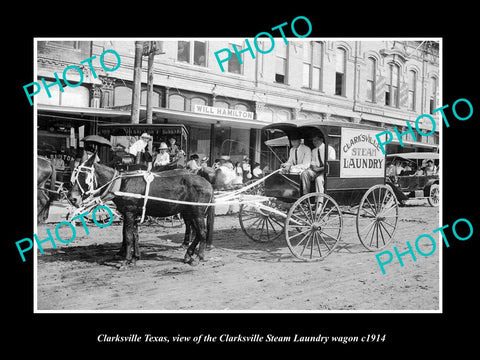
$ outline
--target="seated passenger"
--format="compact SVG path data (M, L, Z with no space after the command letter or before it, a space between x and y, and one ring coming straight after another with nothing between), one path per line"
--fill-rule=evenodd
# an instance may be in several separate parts
M432 160L428 160L427 162L427 166L425 168L425 175L434 175L436 171L435 167Z
M168 147L166 143L162 142L159 147L159 152L156 157L154 161L153 166L162 166L167 165L170 161L170 156L167 151L168 151Z
M287 172L294 173L300 173L306 169L310 166L311 156L311 151L309 147L301 143L301 138L297 135L291 135L290 140L292 145L287 162L281 164L282 170L283 173Z
M311 152L311 162L309 168L305 169L301 174L301 178L303 191L303 194L306 194L310 192L311 181L315 179L316 192L324 193L324 167L325 161L324 140L321 135L315 135L312 139L313 143L315 147ZM332 156L334 159L336 154L329 151L328 157Z

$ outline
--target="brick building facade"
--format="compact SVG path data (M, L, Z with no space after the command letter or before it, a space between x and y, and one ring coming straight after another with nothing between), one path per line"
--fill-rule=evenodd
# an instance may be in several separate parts
M286 46L281 38L275 38L274 50L267 54L260 53L253 48L253 59L244 39L162 39L162 53L155 56L153 70L153 124L184 124L188 129L187 152L215 158L228 153L235 162L246 155L256 162L271 163L272 159L262 145L268 135L261 133L260 128L268 123L308 118L372 124L391 129L395 126L406 131L408 122L414 123L417 117L440 106L440 54L438 41L356 40L292 38ZM77 65L82 69L84 76L82 85L75 87L65 86L63 93L56 84L50 88L51 98L43 91L36 96L38 119L38 148L54 148L58 151L83 145L78 141L85 135L97 133L102 124L129 123L132 98L135 41L130 39L97 40L91 41L37 41L37 78L52 82L54 71L60 75L68 65ZM416 142L408 135L404 149L396 143L388 144L388 152L407 151L436 151L439 141L439 125L436 132L428 137L418 137ZM121 66L113 72L107 72L96 62L92 61L97 78L93 76L87 64L80 64L81 60L100 55L107 49L114 49L121 57ZM232 49L233 44L242 50L241 61L234 55L224 64L225 72L221 70L213 53L224 48ZM142 92L140 110L140 124L145 121L147 61L144 56L142 70ZM200 109L235 109L226 115L214 115ZM271 43L267 40L259 43L265 49L271 48ZM427 133L432 124L427 123L420 126ZM69 77L70 82L77 80L73 72ZM106 65L115 60L105 56Z

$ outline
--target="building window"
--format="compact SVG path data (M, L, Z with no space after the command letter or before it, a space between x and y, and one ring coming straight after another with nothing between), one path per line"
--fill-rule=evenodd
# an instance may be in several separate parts
M367 97L366 95L367 100L372 101L370 102L375 102L376 84L376 59L371 57L370 56L367 60Z
M155 107L160 107L161 105L160 98L160 94L154 91L153 93L152 91L152 106ZM141 96L140 105L146 105L147 99L147 90L142 90L141 92Z
M275 78L275 82L280 83L286 84L287 80L286 78L287 76L287 47L283 42L278 44L278 48L276 45L276 57Z
M345 96L345 70L346 52L344 49L338 48L336 50L336 64L335 87L335 95L338 95Z
M114 90L114 104L112 105L117 106L128 105L132 103L132 89L129 88L125 86L116 86Z
M408 73L408 110L414 111L415 109L416 88L416 82L417 78L416 76L416 72L412 70L411 69Z
M169 98L169 108L175 110L185 111L185 99L183 96L175 94L171 94Z
M385 105L394 107L398 107L398 100L399 92L398 94L399 82L399 69L398 65L390 64L387 76L386 86L385 99Z
M79 49L79 41L48 41L49 46L50 45L54 44L53 45L66 48L75 49Z
M304 43L303 48L303 87L310 88L314 90L320 90L321 78L322 54L322 43L318 42L310 42L308 43Z
M178 41L178 47L177 56L177 60L181 62L186 62L188 63L190 59L190 42L188 41Z
M178 41L177 58L178 62L184 62L200 66L206 66L206 42L202 41ZM193 51L190 50L193 49Z
M429 105L430 107L430 113L433 114L433 110L437 109L436 108L437 103L436 99L437 89L437 80L435 77L431 77L430 80L430 88L431 86L430 93Z
M241 74L242 72L243 57L243 53L240 52L243 48L243 47L239 45L235 45L237 50L240 55L242 61L242 65L240 62L237 55L236 54L232 54L232 55L228 61L227 71L231 73L237 74ZM230 44L230 48L234 49L233 48L233 44Z

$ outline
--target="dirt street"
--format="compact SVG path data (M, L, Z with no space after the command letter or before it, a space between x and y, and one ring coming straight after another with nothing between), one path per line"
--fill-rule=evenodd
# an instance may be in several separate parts
M77 238L72 242L54 249L45 242L45 254L38 253L37 272L37 310L149 310L154 311L171 310L439 310L439 247L437 234L437 250L429 258L418 255L415 263L409 254L403 257L404 267L400 266L396 258L385 267L386 275L382 274L374 253L366 250L357 238L354 216L344 216L344 228L342 240L333 253L321 262L305 263L292 256L282 236L272 243L258 244L247 238L240 229L237 216L218 216L215 220L214 247L207 255L207 260L194 267L183 263L184 249L180 246L183 239L183 228L169 228L141 224L139 231L142 259L133 267L120 270L114 255L120 248L122 232L121 223L115 223L105 229L89 224L90 235L86 235L81 225L77 226ZM395 245L400 252L407 251L406 240L414 246L415 239L422 234L431 234L432 230L439 227L438 208L429 207L425 201L418 200L400 209L400 220L395 240L385 250L393 251ZM46 228L53 230L56 224L39 225L38 234L40 239L46 238ZM424 253L430 252L432 245L422 242L421 248Z

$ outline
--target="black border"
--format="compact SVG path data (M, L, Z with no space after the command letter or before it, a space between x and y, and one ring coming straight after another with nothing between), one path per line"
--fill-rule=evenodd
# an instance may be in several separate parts
M477 118L480 111L477 91L473 91L478 79L475 34L478 20L474 19L475 7L458 3L446 10L441 3L421 10L417 4L411 6L406 3L389 9L387 3L346 5L346 9L311 8L313 3L277 4L275 13L270 9L264 12L245 3L237 3L233 6L219 5L222 10L194 9L187 3L177 9L170 9L160 4L139 9L118 4L93 8L89 6L54 10L33 11L31 20L23 12L14 41L4 41L4 72L7 76L3 106L7 111L4 121L4 191L7 195L4 231L7 235L4 240L8 268L4 273L7 280L4 292L7 304L4 308L10 316L6 322L7 346L18 350L26 347L58 357L84 353L91 355L102 349L110 353L132 348L138 350L138 344L100 344L95 340L99 333L174 335L194 336L200 334L276 334L284 336L296 333L307 335L365 334L372 333L388 334L386 343L338 345L330 348L336 351L344 349L365 349L370 353L385 354L385 347L401 352L404 357L424 349L430 354L435 350L461 345L463 350L473 346L475 329L470 329L468 320L475 312L476 273L475 258L478 247L478 214L469 206L477 201L476 169L478 148L476 138ZM33 79L33 38L47 36L117 37L168 36L252 37L261 32L301 15L308 17L313 25L312 37L430 37L443 37L443 104L451 104L459 98L466 98L473 104L474 116L463 122L453 119L443 133L443 224L452 224L457 218L468 218L474 226L474 236L466 242L452 240L450 248L443 248L443 314L154 314L33 314L33 258L30 253L25 264L20 261L14 242L32 234L33 204L32 174L33 166L33 108L28 105L22 87ZM183 350L241 348L247 344L217 343L210 345L181 344ZM284 349L285 343L249 344L251 348ZM160 351L166 348L160 344L142 344L145 348ZM323 351L329 347L311 344L307 346ZM287 344L298 350L305 349L303 345ZM60 350L72 349L67 353L52 350L51 345ZM12 33L12 28L3 30L7 36Z

